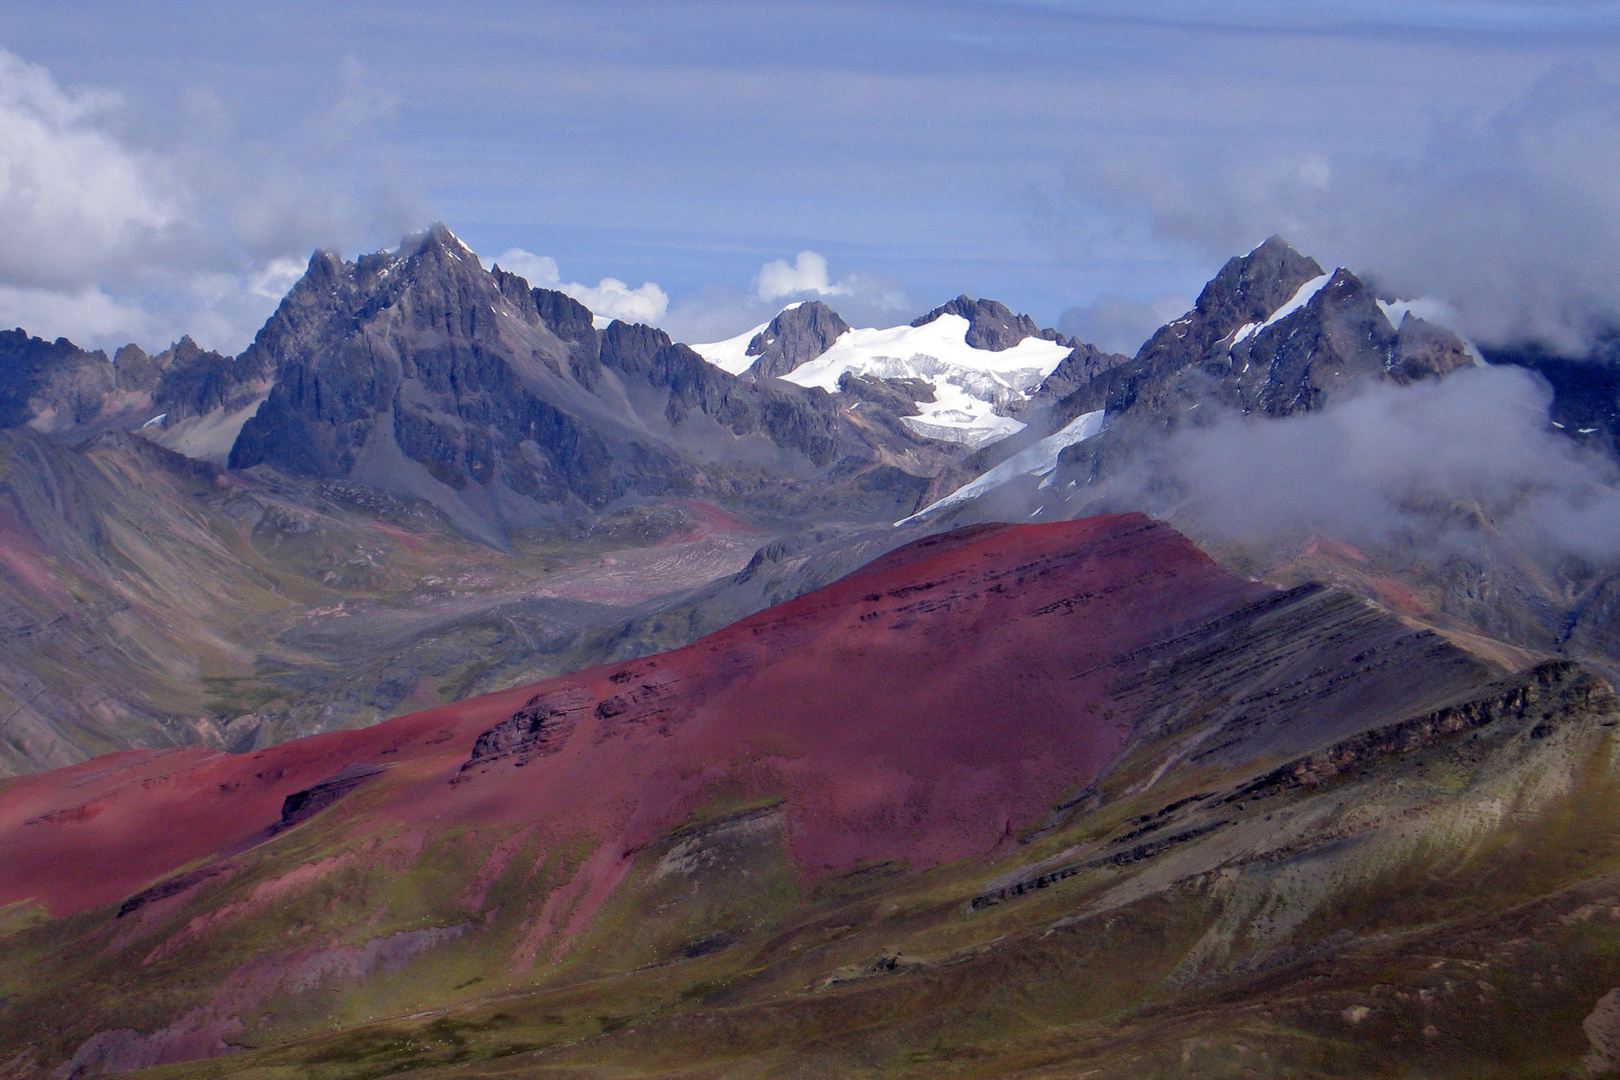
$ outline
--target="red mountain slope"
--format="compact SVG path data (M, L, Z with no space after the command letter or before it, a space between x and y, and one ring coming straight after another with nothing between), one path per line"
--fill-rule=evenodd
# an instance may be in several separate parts
M271 835L288 796L358 767L380 767L342 821L351 843L405 828L427 838L463 827L525 823L560 841L589 836L595 847L551 909L580 926L618 882L638 849L680 824L716 792L785 799L791 854L809 876L885 858L924 866L988 853L1101 771L1130 735L1130 716L1111 717L1106 665L1271 592L1225 573L1175 531L1137 514L1042 525L980 527L917 542L824 589L760 613L680 650L417 713L366 729L312 737L240 757L200 750L114 754L68 769L18 779L0 789L0 905L33 899L58 915L120 901L182 867L242 851Z

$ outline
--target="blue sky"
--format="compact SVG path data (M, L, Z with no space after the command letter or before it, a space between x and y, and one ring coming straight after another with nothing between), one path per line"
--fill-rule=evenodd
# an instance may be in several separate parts
M657 320L688 341L725 335L757 322L792 294L762 297L761 267L811 250L826 260L826 278L804 277L855 322L900 322L960 291L988 296L1124 349L1191 296L1224 258L1279 230L1319 258L1369 272L1393 291L1438 295L1479 336L1570 335L1616 303L1620 241L1620 2L1308 2L612 3L329 3L12 5L0 10L0 211L13 226L0 239L0 321L102 345L133 337L153 347L184 331L223 348L240 349L313 247L371 251L440 218L488 260L515 249L555 261L559 283L600 299L603 277L668 299Z

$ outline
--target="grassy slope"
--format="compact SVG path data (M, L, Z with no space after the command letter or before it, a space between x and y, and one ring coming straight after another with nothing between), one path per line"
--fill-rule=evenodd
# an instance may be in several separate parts
M720 790L699 821L639 854L631 876L583 935L535 932L572 870L583 848L541 848L522 832L450 834L425 847L408 834L377 835L364 862L335 854L332 842L365 808L366 792L245 856L239 871L174 905L116 920L106 909L48 923L15 913L0 958L1 1017L14 1054L25 1030L42 1061L65 1059L108 1015L145 1036L177 1014L236 1021L222 1037L238 1054L158 1069L152 1075L343 1078L400 1075L622 1077L1567 1076L1592 1049L1581 1022L1620 980L1620 713L1608 688L1575 680L1552 687L1529 711L1411 748L1407 741L1307 784L1169 770L1157 784L1075 817L988 864L958 864L919 874L890 864L805 882L789 865L775 808ZM1090 862L1100 865L975 910L971 900L1048 870ZM363 950L438 929L434 947L359 964ZM1115 773L1126 788L1156 773L1161 752L1146 748ZM266 958L279 958L284 975L254 981ZM1190 837L1141 854L1157 838Z

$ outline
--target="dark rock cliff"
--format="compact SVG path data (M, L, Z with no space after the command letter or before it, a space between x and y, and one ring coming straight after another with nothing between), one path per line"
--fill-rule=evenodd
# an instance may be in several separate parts
M1274 236L1246 256L1231 259L1202 291L1192 311L1157 331L1131 361L1107 368L1058 400L1054 420L1062 424L1085 412L1106 409L1112 417L1128 413L1158 416L1169 422L1198 402L1212 401L1245 411L1278 417L1321 407L1332 393L1365 376L1404 382L1444 374L1474 362L1463 341L1450 331L1407 315L1393 327L1372 291L1349 270L1339 269L1298 308L1277 316L1310 282L1326 277L1320 265Z
M53 342L30 336L21 328L0 332L0 428L26 425L47 413L64 424L87 423L98 415L117 382L113 366L103 352L85 352L63 337Z
M761 377L780 377L823 354L836 339L851 328L835 311L820 301L806 301L779 313L749 344L745 355L758 357L748 372Z

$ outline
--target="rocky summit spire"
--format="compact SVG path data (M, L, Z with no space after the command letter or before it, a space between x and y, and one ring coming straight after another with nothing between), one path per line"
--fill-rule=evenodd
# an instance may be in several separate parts
M749 370L757 376L774 377L785 375L822 354L843 334L852 328L835 310L820 301L807 301L787 307L750 341L745 355L759 357Z
M913 321L912 326L920 327L945 315L956 315L970 321L966 341L971 347L993 351L1003 351L1014 347L1027 338L1033 337L1064 343L1068 340L1058 331L1040 328L1027 314L1015 314L1003 304L995 300L973 299L963 294Z

